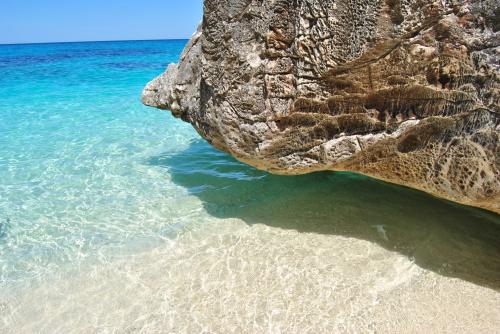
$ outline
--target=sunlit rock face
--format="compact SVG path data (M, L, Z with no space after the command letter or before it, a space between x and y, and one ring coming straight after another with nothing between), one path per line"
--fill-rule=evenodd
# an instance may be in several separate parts
M500 65L499 0L471 1L444 0L205 0L203 22L185 50L178 65L170 65L167 71L148 85L143 92L143 103L172 111L173 115L191 123L201 135L216 147L257 168L280 174L301 174L321 170L342 170L362 173L384 180L420 189L444 198L500 212L500 132L499 81Z

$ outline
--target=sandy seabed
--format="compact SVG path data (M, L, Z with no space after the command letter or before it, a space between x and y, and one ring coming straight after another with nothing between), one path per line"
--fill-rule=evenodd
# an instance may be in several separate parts
M22 289L22 293L1 296L0 323L5 334L28 333L355 333L500 333L500 292L456 278L447 277L419 267L408 257L387 250L371 242L342 236L300 232L271 227L259 224L250 226L237 219L213 219L173 239L167 239L159 246L137 254L109 257L105 254L94 264L64 273L50 281ZM383 230L379 230L380 238L387 238Z

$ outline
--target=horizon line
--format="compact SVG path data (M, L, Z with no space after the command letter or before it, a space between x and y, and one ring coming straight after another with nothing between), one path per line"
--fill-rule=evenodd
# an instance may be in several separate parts
M129 42L152 41L172 41L189 40L190 36L185 38L171 38L149 39L128 39L106 40L95 40L73 41L64 41L42 42L31 42L9 43L0 43L0 46L5 46L28 45L35 45L58 44L64 44L87 43L91 43L122 42Z

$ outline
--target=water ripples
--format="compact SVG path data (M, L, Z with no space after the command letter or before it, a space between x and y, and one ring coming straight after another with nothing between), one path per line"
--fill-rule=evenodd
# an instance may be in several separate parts
M227 332L366 332L425 328L432 333L447 319L459 319L457 327L486 332L497 326L500 301L500 221L497 215L443 201L413 190L395 186L350 173L319 173L296 177L274 176L250 167L211 147L188 125L163 112L143 107L138 99L145 82L157 75L160 64L176 61L185 41L163 42L150 42L62 44L0 47L0 277L0 333L60 332L69 333L106 332Z

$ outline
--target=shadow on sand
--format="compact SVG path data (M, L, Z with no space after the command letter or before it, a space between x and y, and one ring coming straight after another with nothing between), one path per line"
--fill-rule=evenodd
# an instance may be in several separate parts
M181 153L167 154L150 158L147 162L153 166L168 168L175 183L186 188L201 200L209 214L219 218L240 218L248 224L261 224L284 229L292 229L306 233L332 234L362 239L376 243L388 250L398 252L414 260L417 265L445 276L458 278L500 291L500 216L489 212L448 202L414 190L382 182L356 174L327 172L293 177L271 175L242 164L226 154L217 151L201 140L193 142L189 148Z

